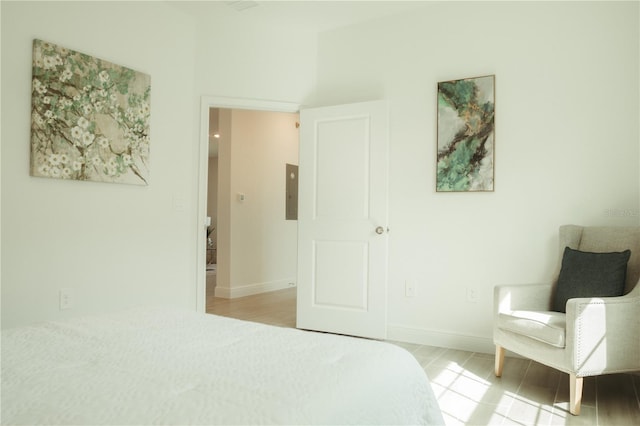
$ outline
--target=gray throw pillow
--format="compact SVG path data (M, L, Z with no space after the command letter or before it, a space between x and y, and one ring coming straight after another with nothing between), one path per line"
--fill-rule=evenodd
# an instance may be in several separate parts
M565 312L567 300L571 298L588 297L609 297L622 296L624 291L626 276L627 264L631 253L629 249L622 252L601 253L583 252L566 247L563 256L562 263L552 307L552 311Z

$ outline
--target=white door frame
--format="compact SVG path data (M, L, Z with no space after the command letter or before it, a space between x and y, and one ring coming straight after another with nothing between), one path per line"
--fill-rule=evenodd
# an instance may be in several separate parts
M206 227L207 207L208 154L209 150L209 108L242 109L294 113L299 112L301 105L297 103L240 98L236 98L213 96L202 96L201 101L200 136L200 143L198 173L198 197L196 222L197 226L196 251L197 256L196 265L196 310L200 312L206 312L206 241L204 229Z

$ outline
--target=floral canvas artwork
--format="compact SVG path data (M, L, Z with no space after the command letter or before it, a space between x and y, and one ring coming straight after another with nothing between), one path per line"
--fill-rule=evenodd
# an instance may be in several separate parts
M33 55L31 142L31 176L148 185L149 161L150 76L146 74L40 40L33 40Z
M436 191L443 192L494 191L494 115L495 99L494 89L495 75L480 77L442 82L438 83L438 99L437 166Z

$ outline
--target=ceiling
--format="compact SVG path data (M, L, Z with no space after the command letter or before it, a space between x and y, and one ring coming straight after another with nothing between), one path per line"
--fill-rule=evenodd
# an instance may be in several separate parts
M400 13L422 7L429 1L390 1L370 0L348 1L316 0L283 1L275 0L237 0L235 1L191 1L171 2L171 4L187 13L203 19L222 19L235 20L239 19L251 24L270 25L295 29L303 29L309 31L322 32Z

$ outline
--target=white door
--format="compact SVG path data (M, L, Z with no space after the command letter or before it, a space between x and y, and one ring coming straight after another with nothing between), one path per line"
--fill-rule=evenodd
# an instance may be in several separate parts
M363 103L302 110L300 114L301 123L299 157L298 257L297 328L381 339L386 338L387 296L388 196L388 107L385 101Z

